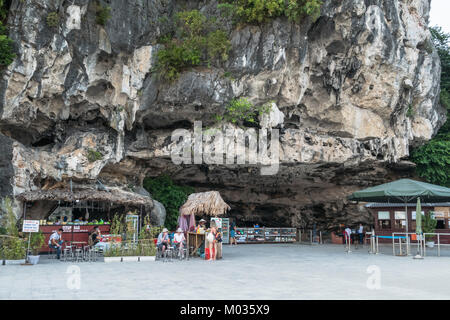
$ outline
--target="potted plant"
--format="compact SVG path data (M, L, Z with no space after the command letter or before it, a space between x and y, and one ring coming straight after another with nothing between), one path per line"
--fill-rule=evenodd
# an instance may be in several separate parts
M42 247L44 245L45 239L44 234L40 231L37 233L31 233L30 246L32 254L28 256L28 260L30 264L36 265L39 261L40 256L39 255L39 251Z
M6 230L6 235L2 236L1 246L0 248L2 259L4 260L3 264L21 264L25 263L26 245L24 239L20 237L19 230L17 227L17 220L14 214L12 206L12 202L10 198L5 198L2 202L0 208L1 213L6 217L5 222L4 230Z
M433 212L429 212L429 213L424 215L422 219L423 219L422 224L423 224L422 228L424 233L434 233L436 228L437 222L436 218L434 220ZM427 247L432 248L434 247L434 241L432 240L434 236L430 235L426 235L425 239Z

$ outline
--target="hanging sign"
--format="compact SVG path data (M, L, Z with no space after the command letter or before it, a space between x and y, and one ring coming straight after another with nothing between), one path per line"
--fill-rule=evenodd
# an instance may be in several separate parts
M27 233L35 233L39 232L39 220L25 220L24 219L22 232Z

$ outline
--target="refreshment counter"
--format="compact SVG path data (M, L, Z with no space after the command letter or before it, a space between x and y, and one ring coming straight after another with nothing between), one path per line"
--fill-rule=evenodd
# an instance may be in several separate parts
M88 243L88 238L89 234L93 231L94 227L98 226L100 230L101 234L110 234L110 224L84 224L80 225L74 224L66 225L41 225L40 228L45 237L45 241L44 245L41 249L41 252L49 252L48 242L51 234L57 231L61 228L63 229L62 239L66 242L71 242Z

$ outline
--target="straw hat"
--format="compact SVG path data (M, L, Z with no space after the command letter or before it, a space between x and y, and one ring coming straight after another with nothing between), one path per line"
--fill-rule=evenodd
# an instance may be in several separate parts
M168 229L167 228L163 228L162 232L165 233L163 232L168 232Z
M179 228L175 231L178 233L183 232L181 228Z
M199 221L200 223L205 222L206 224L206 220L202 219Z

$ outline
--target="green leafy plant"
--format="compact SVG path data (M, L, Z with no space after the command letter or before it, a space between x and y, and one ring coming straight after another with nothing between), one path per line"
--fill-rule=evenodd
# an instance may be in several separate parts
M226 14L233 12L243 23L262 23L267 22L275 18L284 16L293 21L299 22L302 17L311 16L314 20L319 17L322 4L322 0L228 0L230 1L223 1L229 5L226 6L221 4L219 8Z
M144 179L144 188L151 193L154 199L162 203L166 210L166 217L165 226L170 230L174 230L177 226L178 223L179 209L186 201L190 194L194 193L194 189L192 187L176 185L168 175L162 175L156 178L148 178Z
M414 108L412 104L409 104L408 109L406 115L407 117L412 118L414 117L415 113Z
M432 139L430 142L414 151L411 158L413 162L417 164L416 171L421 177L425 178L429 182L450 187L450 134L447 135L449 136Z
M45 240L45 237L41 230L37 233L32 233L31 236L30 243L30 247L32 251L33 255L38 255L40 250L44 244Z
M411 160L417 165L416 170L417 174L429 182L450 187L450 93L450 50L448 45L450 38L450 34L444 33L440 27L434 27L430 29L432 40L441 60L441 66L442 70L441 77L441 84L440 102L447 110L447 121L441 128L435 137L426 144L411 151Z
M17 226L17 219L13 211L12 202L10 198L5 198L2 202L1 208L1 212L6 218L4 225L5 230L6 228L6 235L1 237L1 241L0 254L3 259L10 260L15 260L24 259L26 254L26 246L25 242L23 238L19 237L19 230Z
M5 67L9 65L13 62L16 57L16 56L13 50L13 40L10 39L7 35L7 30L3 25L1 21L0 22L0 67Z
M231 43L226 32L214 23L213 18L209 19L198 10L176 12L173 25L175 29L161 37L160 43L164 44L164 48L159 50L157 54L157 61L155 70L164 80L173 81L177 79L180 73L186 69L202 65L211 65L212 62L219 63L228 59L228 54L231 49Z
M124 230L123 222L124 218L117 214L114 214L114 215L111 222L110 233L113 235L123 235L121 234L125 231Z
M437 220L433 218L432 214L434 213L430 212L422 216L422 229L423 233L434 233L437 225ZM434 237L431 235L427 236L426 237L427 240L430 240Z
M60 21L60 20L59 16L57 12L52 12L47 15L46 22L48 26L54 28L58 26Z
M95 162L103 159L103 154L100 152L89 148L87 157L89 162Z
M230 122L234 124L257 123L259 116L269 113L271 109L271 104L269 103L265 104L261 106L255 106L245 98L231 100L226 107L224 115L216 115L216 121L223 121Z
M97 24L104 26L105 26L108 20L110 19L111 15L111 8L107 6L104 6L99 3L97 3L96 6L96 20Z

